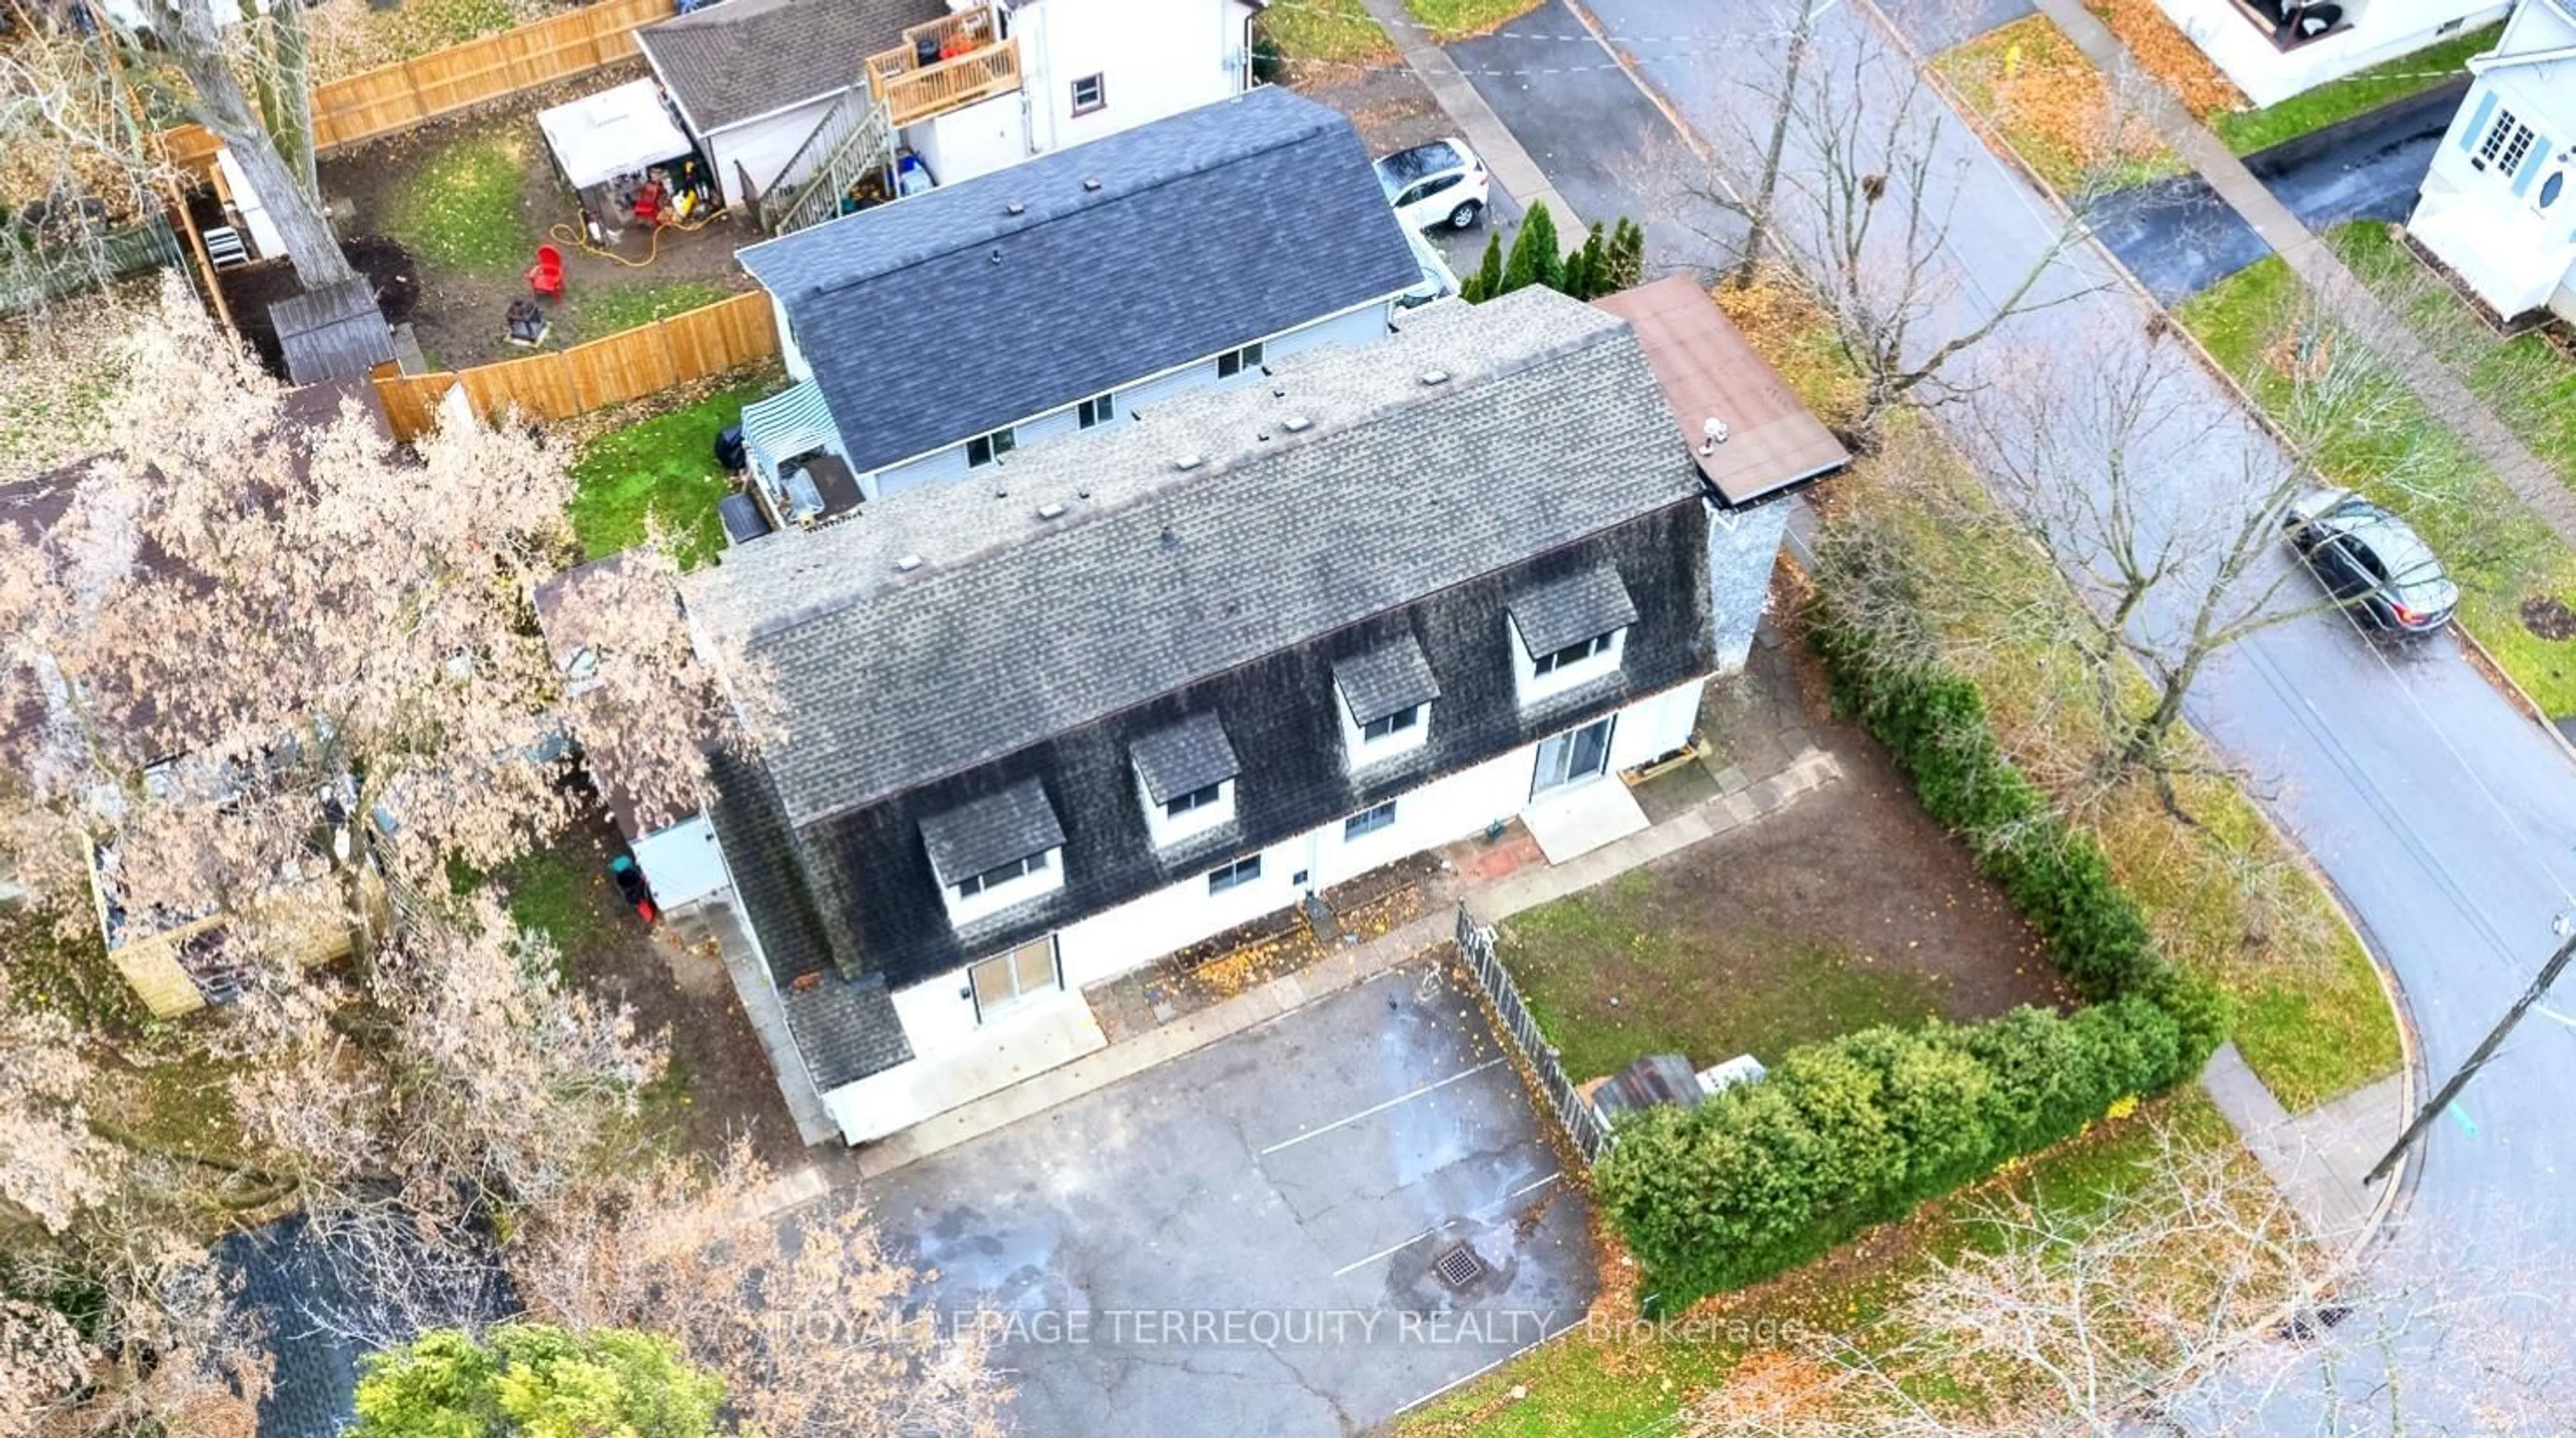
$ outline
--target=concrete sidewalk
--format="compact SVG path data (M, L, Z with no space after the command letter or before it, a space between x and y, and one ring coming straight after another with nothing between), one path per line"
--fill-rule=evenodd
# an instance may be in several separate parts
M2198 121L2162 83L2146 73L2121 41L2078 0L2037 0L2037 5L2124 94L2133 94L2159 133L2208 184L2218 197L2261 237L2338 317L2359 332L2408 382L2433 413L2445 417L2470 446L2563 541L2576 547L2576 494L2506 426L2466 384L2352 273L2334 252L2283 204L2212 131Z

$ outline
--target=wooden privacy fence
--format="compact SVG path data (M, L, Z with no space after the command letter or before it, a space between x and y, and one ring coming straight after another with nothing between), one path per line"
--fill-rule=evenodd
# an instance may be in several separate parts
M450 389L462 384L473 412L496 421L515 407L526 421L557 420L650 394L777 355L780 349L769 296L756 290L582 345L459 371L377 378L373 383L396 436L408 441L434 429L437 405Z
M407 129L425 121L552 82L584 74L641 54L632 31L676 13L670 0L603 0L593 5L314 87L310 95L316 151L321 152ZM221 141L193 123L165 131L161 138L172 163L202 173L210 168Z
M1496 930L1477 922L1464 904L1458 906L1454 931L1468 972L1475 978L1497 1028L1514 1048L1574 1150L1588 1163L1597 1161L1608 1140L1607 1130L1597 1112L1565 1074L1554 1047L1548 1043L1496 951Z

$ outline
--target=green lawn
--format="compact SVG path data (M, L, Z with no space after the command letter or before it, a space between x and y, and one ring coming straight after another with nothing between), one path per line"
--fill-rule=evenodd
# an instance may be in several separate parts
M734 292L713 280L689 279L658 282L585 286L564 305L572 320L566 338L575 342L601 339L668 317L721 301Z
M1433 38L1443 43L1454 39L1486 33L1537 8L1544 0L1405 0L1405 8L1409 14L1432 32Z
M600 435L586 443L573 467L576 489L568 514L586 559L596 559L632 547L646 538L648 516L657 520L676 546L676 560L686 568L710 561L724 545L717 505L731 487L712 450L718 431L737 422L743 405L777 388L775 376L767 374L717 391L696 403Z
M1391 40L1358 0L1303 0L1294 4L1272 5L1256 18L1258 33L1289 63L1293 78L1327 82L1350 77L1346 67L1393 62L1399 54Z
M385 230L424 264L489 274L514 274L524 267L536 241L519 205L528 158L518 135L462 135L422 158L409 185L400 191L384 219Z
M2442 556L2465 592L2458 620L2550 716L2576 715L2576 641L2547 641L2527 630L2518 617L2525 600L2542 597L2576 603L2576 557L2523 507L2507 486L2394 373L2380 373L2354 386L2353 406L2374 418L2333 428L2317 454L2319 469L2333 481L2367 493L2403 513ZM2268 257L2188 301L2174 313L2267 406L2285 402L2291 386L2268 360L2296 305L2300 283L2278 257ZM2551 380L2529 396L2507 396L2499 411L2565 475L2576 456L2576 433L2564 408L2573 388L2563 365L2543 350L2485 343L2483 356L2435 340L2477 389L2497 385L2505 375L2531 375L2541 360ZM2385 240L2344 231L2333 237L2366 276L2389 257ZM2418 323L2446 329L2449 322L2418 317L2426 301L2406 306ZM2474 352L2478 342L2464 336L2459 343Z
M2236 154L2247 155L2426 90L2464 72L2465 60L2494 46L2502 29L2500 24L2454 37L2426 49L2385 62L2268 107L2212 117L2211 126Z
M1704 865L1665 863L1515 916L1503 924L1499 952L1570 1075L1579 1080L1611 1074L1643 1055L1680 1052L1701 1064L1748 1051L1771 1063L1793 1047L1880 1024L1911 1026L1942 1011L1937 988L1926 975L1892 962L1881 967L1836 944L1768 929L1718 930L1701 921L1687 891L1712 878Z
M1405 1438L1628 1438L1639 1433L1665 1433L1681 1405L1723 1383L1738 1362L1759 1349L1797 1348L1778 1336L1785 1326L1807 1335L1844 1334L1876 1351L1891 1349L1905 1338L1877 1324L1934 1259L2001 1247L2000 1234L1981 1216L1977 1198L2015 1199L2075 1214L2098 1213L2108 1195L2139 1179L2156 1159L2159 1122L2193 1146L2226 1147L2237 1143L2225 1120L2197 1088L2182 1090L2028 1161L1978 1188L1935 1202L1904 1222L1875 1229L1838 1254L1761 1286L1713 1299L1663 1331L1611 1332L1584 1326L1405 1416L1394 1427Z

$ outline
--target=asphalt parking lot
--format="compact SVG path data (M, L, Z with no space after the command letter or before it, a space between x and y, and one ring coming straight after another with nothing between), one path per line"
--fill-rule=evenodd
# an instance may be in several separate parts
M987 1304L1017 1390L1017 1426L1026 1433L1343 1433L1369 1427L1579 1319L1595 1293L1584 1200L1565 1183L1528 1098L1470 995L1437 965L1405 967L1035 1118L879 1177L864 1191L888 1243L925 1270L924 1296L949 1318Z

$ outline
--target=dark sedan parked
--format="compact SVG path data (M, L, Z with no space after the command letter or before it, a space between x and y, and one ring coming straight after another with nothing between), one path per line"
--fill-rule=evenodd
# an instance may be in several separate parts
M2385 509L2344 489L2323 489L2302 496L2285 511L2282 526L2292 546L2332 596L2360 621L2391 632L2424 633L2437 630L2453 616L2460 593L2428 546L2403 521Z

